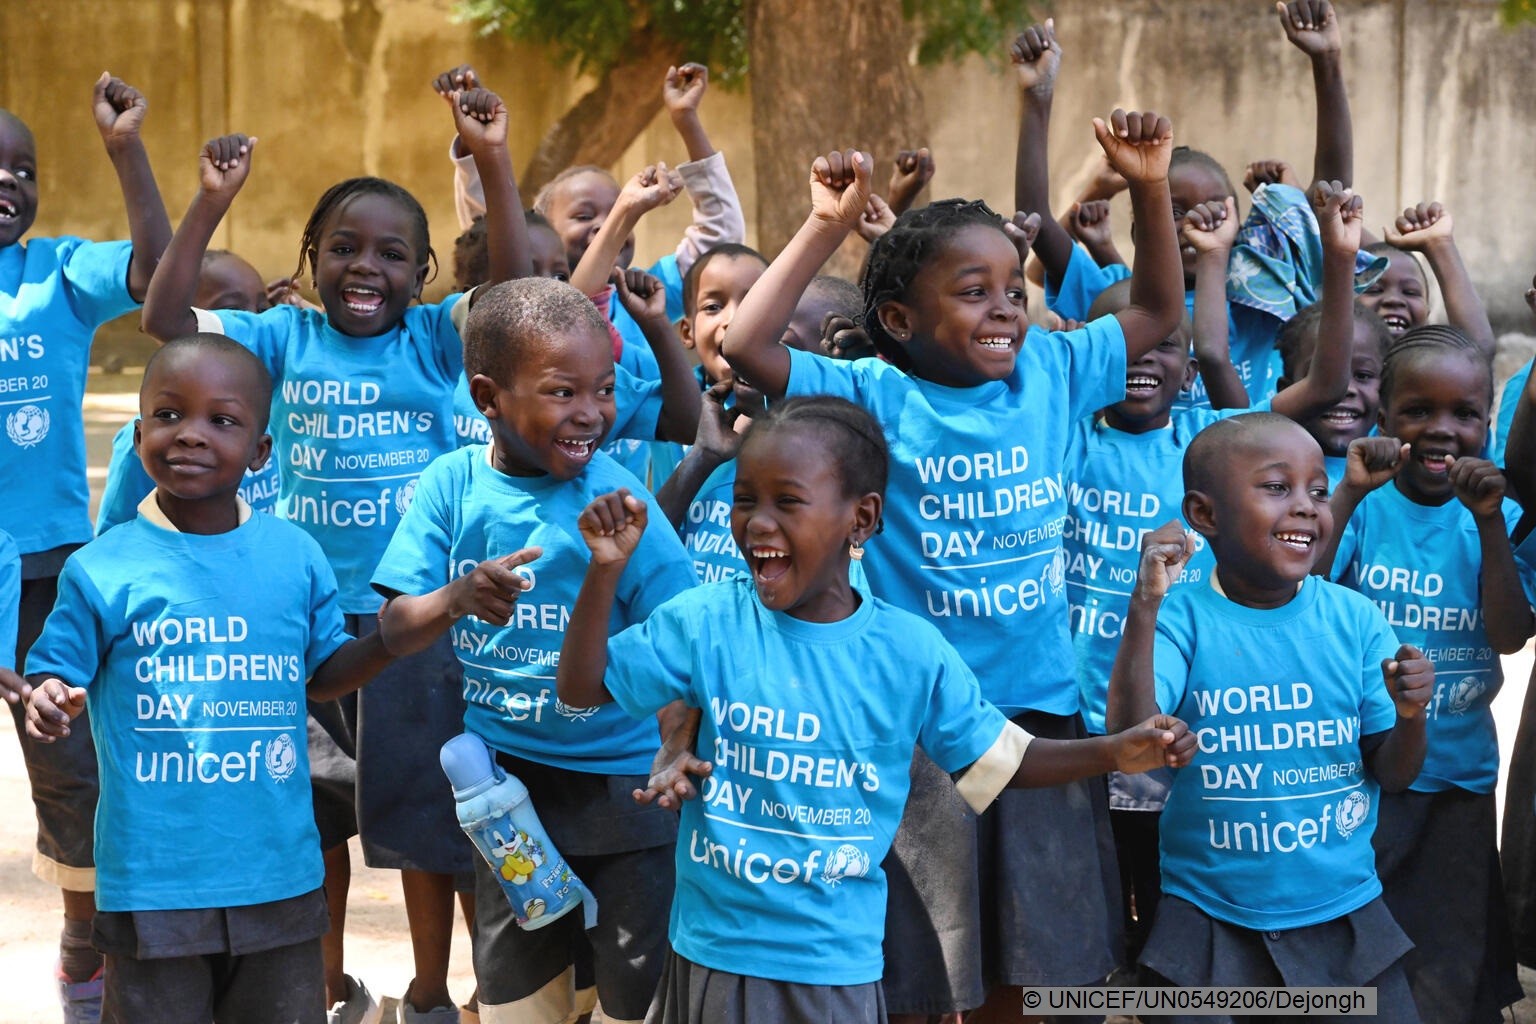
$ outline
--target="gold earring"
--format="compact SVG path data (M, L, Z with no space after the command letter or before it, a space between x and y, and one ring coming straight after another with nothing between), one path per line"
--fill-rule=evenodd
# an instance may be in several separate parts
M864 548L856 541L850 542L849 551L849 555L852 561L861 561L864 556Z

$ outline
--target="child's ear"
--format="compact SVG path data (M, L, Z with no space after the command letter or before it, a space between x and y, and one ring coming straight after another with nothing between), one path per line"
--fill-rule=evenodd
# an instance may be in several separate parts
M849 536L849 543L861 547L867 539L875 534L880 529L883 506L883 499L878 493L869 492L859 498L854 509L853 524Z
M1197 359L1191 357L1187 362L1180 389L1182 391L1187 391L1192 388L1198 375L1199 369L1199 364Z
M137 455L141 441L141 432L142 422L141 418L135 417L132 438L132 448Z
M418 267L416 275L412 297L417 300L421 299L422 292L429 270L429 265L424 263Z
M696 342L693 334L692 315L686 313L676 324L679 337L684 347L691 350L695 348Z
M479 411L489 419L499 419L499 411L496 404L501 388L492 378L483 374L476 374L469 379L469 388L473 403Z
M1182 504L1182 512L1185 519L1195 531L1208 539L1216 536L1217 530L1214 506L1210 496L1204 492L1191 490L1187 492Z
M253 472L261 470L267 463L271 455L273 444L273 440L270 434L263 433L258 441L256 453L248 464L249 470Z
M880 305L876 312L878 321L883 330L898 343L904 346L911 340L913 329L913 315L909 307L897 300L890 300Z

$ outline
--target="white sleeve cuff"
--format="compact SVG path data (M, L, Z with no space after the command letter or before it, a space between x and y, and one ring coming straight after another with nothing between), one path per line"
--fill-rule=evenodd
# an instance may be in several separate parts
M961 775L956 784L957 792L976 813L981 813L989 806L1012 779L1019 767L1033 736L1009 720L992 746L985 752Z
M205 333L221 335L226 334L222 321L216 312L192 307L196 322L198 333Z

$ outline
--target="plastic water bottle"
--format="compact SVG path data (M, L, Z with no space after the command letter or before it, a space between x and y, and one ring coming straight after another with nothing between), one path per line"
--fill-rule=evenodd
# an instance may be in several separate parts
M484 741L472 733L464 733L446 742L440 752L440 762L454 789L458 820L501 884L519 926L526 930L539 929L582 904L586 929L596 925L597 902L551 843L528 797L525 785L496 766Z

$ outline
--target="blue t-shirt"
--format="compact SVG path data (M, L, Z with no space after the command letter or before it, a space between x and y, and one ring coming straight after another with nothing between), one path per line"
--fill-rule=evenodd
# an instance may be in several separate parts
M1476 793L1492 793L1498 776L1499 754L1491 703L1502 684L1501 659L1487 641L1480 589L1482 553L1474 517L1456 498L1437 507L1415 504L1390 483L1367 494L1343 529L1331 577L1370 598L1380 607L1402 643L1418 646L1435 665L1435 689L1427 711L1428 751L1413 790L1435 792L1457 787ZM1521 514L1518 504L1506 499L1503 510L1507 533L1513 530Z
M1166 428L1134 434L1115 429L1097 417L1080 420L1070 435L1066 465L1067 519L1062 541L1066 555L1065 576L1083 719L1089 732L1103 734L1109 677L1140 563L1142 537L1172 519L1181 519L1183 498L1182 459L1193 437L1209 424L1250 410L1213 411L1208 409L1175 414ZM1195 551L1180 577L1179 584L1207 582L1214 562L1204 537L1195 536Z
M0 491L7 495L0 516L0 528L10 533L21 553L31 554L92 538L82 402L93 334L101 324L138 307L126 288L132 250L130 242L95 243L72 237L34 239L0 249L0 414L6 433L0 441Z
M1173 772L1174 781L1160 823L1162 890L1192 903L1214 918L1253 930L1289 930L1338 919L1381 894L1371 842L1380 788L1364 767L1360 738L1392 729L1397 715L1382 677L1381 661L1394 656L1398 643L1378 610L1360 595L1310 576L1290 602L1277 609L1254 609L1232 602L1209 584L1175 588L1159 610L1154 655L1157 704L1185 721L1199 744L1191 764Z
M19 609L21 593L20 566L20 556L14 542L7 533L0 531L0 668L15 670L15 655L18 635Z
M1505 466L1505 452L1517 405L1526 383L1536 362L1528 361L1507 382L1501 394L1499 407L1494 430L1491 439L1491 453L1488 457L1500 467Z
M697 750L715 765L699 796L682 808L669 939L679 955L716 970L804 984L855 985L879 980L887 887L881 867L905 805L914 740L944 771L961 772L989 751L1007 725L999 711L983 701L975 677L933 627L881 601L866 598L852 615L838 623L810 623L762 607L749 580L737 579L697 588L663 605L647 620L610 639L606 685L618 703L633 716L647 716L676 699L703 710Z
M620 365L615 365L615 417L604 443L631 438L649 441L655 438L662 407L661 385L659 380L641 380ZM474 444L488 444L492 441L489 423L473 401L466 376L461 373L453 394L453 412L455 432L459 448Z
M155 487L133 446L135 419L128 422L114 435L110 459L96 523L97 534L136 517L139 504ZM247 471L238 494L255 512L272 513L276 511L280 490L279 458L275 449L265 465L260 471Z
M308 677L347 640L331 569L312 538L272 516L254 515L227 534L191 535L143 515L99 537L69 558L60 577L58 601L28 659L27 669L89 688L90 723L101 771L95 834L98 908L105 911L166 910L254 905L289 898L318 888L323 872L308 779L305 689Z
M699 583L708 583L748 575L748 568L731 532L731 515L736 468L736 461L732 459L717 467L706 479L689 505L680 532L681 539L691 558Z
M1228 302L1228 336L1230 357L1253 406L1274 396L1282 370L1279 354L1275 347L1281 320L1238 303ZM1094 300L1109 286L1130 276L1130 269L1120 264L1100 268L1084 249L1074 244L1066 273L1059 282L1046 276L1046 304L1060 315L1078 320L1084 320ZM1191 388L1181 392L1174 405L1174 412L1210 408L1210 401L1203 379L1198 376ZM1185 295L1186 312L1193 318L1195 292L1191 288Z
M890 473L882 532L869 540L862 565L874 595L930 620L974 669L986 698L1011 716L1024 708L1071 716L1079 706L1064 576L1063 532L1067 508L1062 476L1072 424L1124 395L1126 368L1124 337L1117 319L1105 316L1079 331L1052 334L1030 331L1009 378L968 388L949 388L917 379L875 358L841 362L792 349L788 392L793 395L834 394L866 407L884 428L890 449ZM1029 651L1029 670L1020 671L1019 651Z
M643 619L664 601L694 585L692 565L655 502L631 475L600 452L577 478L563 483L550 477L512 477L491 467L485 446L471 446L436 460L422 477L413 502L377 568L373 583L382 591L421 596L441 588L482 562L530 546L543 547L542 557L517 570L535 584L518 597L510 623L504 628L467 616L454 623L449 634L463 668L466 728L506 753L566 769L601 774L646 774L659 744L656 722L635 722L614 706L575 709L557 701L554 677L566 626L591 555L577 528L577 518L593 498L624 486L649 503L650 525L622 576L610 629L613 633Z
M420 474L434 458L457 447L453 419L452 391L462 375L462 342L451 311L464 296L454 295L439 303L409 307L398 324L377 337L350 337L331 328L324 313L281 304L259 314L231 311L215 312L226 333L261 358L275 381L270 429L281 468L282 494L278 513L303 528L320 543L337 575L343 613L372 614L381 602L368 584L379 558L410 503Z

